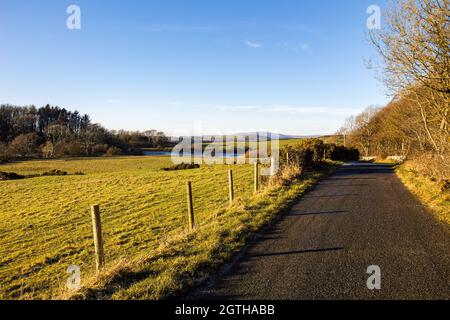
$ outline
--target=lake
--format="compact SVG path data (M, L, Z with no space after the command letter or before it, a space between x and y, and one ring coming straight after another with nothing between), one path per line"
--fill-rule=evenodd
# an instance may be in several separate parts
M171 152L167 151L150 151L146 150L148 151L143 151L143 155L148 156L171 156ZM235 154L231 153L224 153L223 156L225 158L235 158L236 156ZM196 157L200 157L204 156L200 153L197 153L193 155ZM238 154L237 157L241 157L245 155L243 154Z
M143 151L143 155L148 156L170 156L171 154L171 152L167 151Z

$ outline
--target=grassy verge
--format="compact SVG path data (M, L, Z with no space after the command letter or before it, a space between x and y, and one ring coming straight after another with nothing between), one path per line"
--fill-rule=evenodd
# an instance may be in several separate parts
M450 227L450 191L442 191L441 188L436 181L432 181L431 179L421 175L410 169L407 164L399 166L396 171L398 176L407 187L420 201L428 206L439 220L445 223Z
M76 292L65 292L56 298L63 299L160 299L176 297L195 285L204 281L228 261L263 227L271 222L284 211L290 208L295 201L321 178L334 170L337 166L331 165L318 172L307 174L302 180L296 179L288 184L271 184L258 194L244 200L238 199L233 207L217 211L211 219L205 222L192 232L183 232L168 239L156 249L131 260L119 261L97 276L90 276L83 278L82 288Z

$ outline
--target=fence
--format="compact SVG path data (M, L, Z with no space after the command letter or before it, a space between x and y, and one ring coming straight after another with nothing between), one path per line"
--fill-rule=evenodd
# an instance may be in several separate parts
M91 271L100 270L125 260L132 260L147 252L151 252L180 233L188 232L190 227L189 218L192 213L192 229L200 229L214 219L217 213L223 213L230 205L246 203L255 192L254 165L244 164L226 165L205 166L200 170L165 171L151 168L150 172L143 169L117 171L113 176L109 172L65 178L50 177L42 180L42 184L18 184L17 200L24 196L38 194L28 203L29 209L23 204L18 209L17 219L10 225L12 232L3 235L12 236L3 242L9 244L0 249L3 254L3 260L10 259L11 263L0 269L0 276L5 277L11 275L18 278L2 288L7 295L49 299L53 293L60 294L60 285L66 282L67 266L78 266L84 278ZM263 177L258 174L258 186L261 191ZM190 192L192 201L189 201L187 181L191 182ZM40 198L43 191L49 196L45 199ZM35 193L36 188L42 189L41 193ZM265 169L259 164L258 171ZM14 256L18 251L24 254ZM24 230L21 236L16 235Z
M106 253L104 249L103 237L103 230L101 221L100 206L98 204L91 206L92 223L96 268L97 272L101 271L106 266ZM194 204L196 199L196 195L193 191L193 181L186 181L186 209L187 215L186 219L187 223L187 229L191 231L195 229L199 225L196 220L196 213ZM228 170L228 205L232 206L236 198L235 182L235 176L233 170ZM252 184L253 192L256 193L260 191L262 182L261 175L261 166L257 161L253 166L253 180Z

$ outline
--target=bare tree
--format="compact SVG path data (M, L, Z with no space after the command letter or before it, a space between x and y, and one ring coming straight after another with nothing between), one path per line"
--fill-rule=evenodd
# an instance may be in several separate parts
M29 134L24 134L17 137L12 141L10 146L14 153L20 157L22 157L33 156L34 154L37 150L38 142L38 137L36 133L27 133Z
M385 15L385 28L381 31L370 31L370 39L383 59L384 82L394 95L401 96L416 105L429 141L436 153L444 153L448 150L450 90L450 51L449 47L450 29L449 13L450 9L450 0L393 0Z

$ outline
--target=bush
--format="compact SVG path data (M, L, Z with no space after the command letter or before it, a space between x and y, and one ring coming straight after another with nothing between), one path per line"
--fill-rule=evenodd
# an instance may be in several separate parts
M74 157L85 156L86 154L85 150L81 145L81 144L74 142L68 143L60 142L54 146L54 156L59 157Z
M122 150L119 148L114 146L107 148L106 155L109 156L113 156L120 155L122 154Z
M165 171L170 171L183 170L196 169L200 168L200 165L196 164L188 164L183 163L172 166L173 167L170 167L161 169Z
M14 173L0 172L0 181L11 180L13 180L24 179L25 177L16 173Z
M324 161L325 157L326 145L322 140L318 139L304 139L299 144L299 148L304 150L305 156L305 161L307 166L314 166L318 165Z
M270 178L270 182L272 185L281 186L287 186L291 184L293 180L302 176L302 168L298 166L285 166L280 169L280 170L277 175L275 175Z
M326 145L325 146L325 155L326 159L332 160L335 161L358 161L360 158L360 154L358 149L352 148L347 148L343 146L338 146L334 144L328 144Z
M42 176L64 176L68 174L66 171L63 171L54 169L54 170L49 171L42 173Z
M294 146L288 146L284 148L280 151L280 162L282 166L290 166L302 168L307 168L312 166L313 162L313 158L314 154L311 150L305 149L300 145ZM286 155L289 154L289 163L287 160Z
M443 155L436 155L430 153L426 154L423 154L413 157L407 162L406 167L410 170L414 170L417 174L437 181L441 181L450 180L450 153Z
M109 149L107 144L97 144L92 147L92 155L103 155L107 153Z
M353 148L347 148L342 146L338 146L334 144L325 144L319 139L306 139L297 144L298 145L284 147L280 152L280 160L282 165L286 165L287 160L286 155L288 152L289 156L289 165L293 165L302 168L318 168L325 160L342 161L358 161L360 158L360 154L358 150Z

